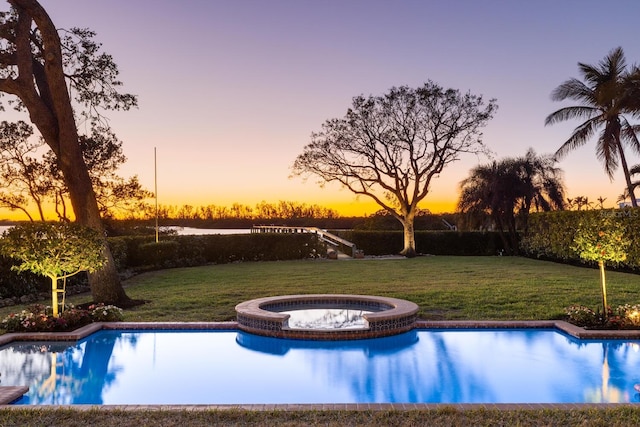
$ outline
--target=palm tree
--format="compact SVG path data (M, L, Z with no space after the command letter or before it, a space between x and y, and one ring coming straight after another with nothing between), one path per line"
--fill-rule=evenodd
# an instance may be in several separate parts
M626 200L630 197L628 188L625 188L622 194L618 197L617 201L621 203L626 203ZM630 176L633 177L639 175L640 175L640 165L633 165L629 170ZM635 190L639 185L640 187L640 181L632 181L632 188Z
M511 252L510 248L511 244L504 233L505 228L511 238L516 234L515 216L513 210L517 182L509 171L512 170L510 158L499 162L495 161L489 164L479 165L472 169L469 176L460 183L460 198L458 202L458 211L464 213L475 216L482 214L488 214L499 233L507 252Z
M611 180L619 162L622 166L633 207L637 207L629 170L623 148L623 143L629 146L636 152L640 152L640 145L633 126L629 124L625 114L636 116L640 113L640 102L637 97L640 90L640 73L637 67L633 67L628 72L622 47L615 48L596 66L578 63L584 82L574 78L569 79L556 88L551 96L554 101L562 101L568 99L582 102L582 105L564 107L546 117L545 126L571 119L586 119L583 123L576 127L570 137L555 153L558 159L564 156L570 151L584 145L600 128L596 149L597 157L603 162L606 173Z
M561 177L562 171L555 166L555 159L550 156L538 156L531 148L523 158L508 158L485 165L479 165L470 171L470 176L460 183L460 198L458 202L458 210L466 214L488 213L500 235L507 253L517 254L518 246L517 228L526 229L530 210L547 211L555 209L563 209L565 205L564 190Z

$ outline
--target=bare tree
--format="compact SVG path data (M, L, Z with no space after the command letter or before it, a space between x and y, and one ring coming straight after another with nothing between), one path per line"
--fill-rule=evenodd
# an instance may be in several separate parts
M151 192L144 189L136 176L125 179L117 174L118 169L127 161L122 149L122 143L109 128L101 126L94 126L90 136L80 135L79 140L84 160L90 175L101 215L104 218L126 217L134 218L141 213L143 217L151 210L145 200L153 196ZM50 150L44 157L48 173L51 177L54 186L56 211L61 219L67 219L66 209L68 193L68 187L66 186L55 156Z
M45 144L41 139L33 141L33 128L22 120L12 124L3 120L0 124L0 207L22 211L30 221L37 219L45 222L45 201L52 201L59 219L69 221L67 207L68 189L58 165L57 159L51 150L37 157ZM120 216L136 217L147 213L150 209L144 200L153 195L141 186L136 175L127 179L117 175L117 170L126 160L121 147L122 143L107 129L95 129L91 137L81 135L80 140L83 156L91 177L102 217L109 218ZM30 212L34 206L37 211L37 217Z
M80 115L88 119L99 119L99 109L127 109L136 104L136 97L119 93L116 88L122 84L117 80L118 70L111 56L99 52L100 45L91 40L94 35L90 30L72 29L61 39L57 29L44 9L36 0L8 0L12 7L11 11L0 13L0 91L15 96L18 100L17 106L27 110L31 120L55 155L69 191L69 197L77 222L103 233L103 226L92 182L82 155L72 100L76 103L80 110ZM103 249L107 262L104 267L89 276L94 301L126 306L132 303L122 288L110 251L104 239Z
M296 175L317 175L322 183L337 182L357 195L369 197L401 222L404 230L404 248L400 253L408 257L415 256L414 218L418 210L418 203L427 196L432 179L440 174L447 165L459 159L462 153L480 153L486 151L480 130L492 117L497 107L493 99L486 104L481 96L461 93L454 89L445 89L430 81L415 90L405 86L391 88L384 96L354 97L352 106L343 118L326 120L320 132L311 134L311 142L295 160L292 171Z

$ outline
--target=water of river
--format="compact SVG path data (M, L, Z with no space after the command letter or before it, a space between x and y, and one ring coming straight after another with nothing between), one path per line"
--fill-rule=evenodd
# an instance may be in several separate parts
M249 234L251 231L251 229L205 229L201 228L185 227L172 226L170 227L160 227L164 230L175 230L178 235L208 235L219 234L223 235L238 234ZM5 231L12 227L10 226L0 226L0 235Z

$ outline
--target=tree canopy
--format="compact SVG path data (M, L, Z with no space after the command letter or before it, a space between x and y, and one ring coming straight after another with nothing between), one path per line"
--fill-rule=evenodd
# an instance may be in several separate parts
M100 51L100 44L93 41L94 34L91 30L74 28L60 33L45 10L37 0L8 0L12 10L0 13L0 92L13 96L9 100L15 108L28 112L30 120L37 128L46 143L53 152L68 189L70 202L77 222L93 228L102 235L104 230L95 193L87 166L84 161L77 126L78 117L95 124L102 122L101 110L128 109L136 105L136 96L120 92L122 84L117 78L118 68L111 56ZM108 261L103 268L90 275L90 284L95 302L123 305L132 303L122 288L110 251L104 238L102 250Z
M27 271L50 278L52 282L53 308L56 318L58 312L57 295L59 291L57 283L59 279L64 279L83 271L92 272L103 266L106 260L102 251L102 237L93 229L76 224L63 222L55 223L36 222L12 227L3 233L0 243L0 253L7 257L15 259L21 263L12 268L18 272Z
M3 120L0 124L0 189L0 207L22 211L31 222L35 219L45 221L45 203L52 203L60 220L69 220L71 213L68 207L68 189L63 176L58 167L55 155L49 150L40 156L44 141L33 142L33 128L22 120L12 124ZM106 218L123 217L130 218L143 215L151 210L145 201L153 195L141 186L136 175L127 179L118 175L117 170L126 160L122 150L122 144L109 129L94 130L91 136L80 135L82 154L89 171L102 217ZM34 207L38 215L31 215Z
M622 166L632 206L637 207L636 200L624 149L625 146L640 154L640 142L635 132L637 128L628 121L628 116L640 117L640 101L638 101L640 92L640 68L633 66L628 70L622 47L614 48L602 61L595 65L577 63L583 80L572 78L559 85L552 93L551 98L556 101L572 100L581 103L577 105L564 107L550 114L545 121L546 125L574 119L585 120L576 127L571 135L556 152L556 158L562 158L573 150L584 145L597 134L596 155L602 162L606 172L611 180L620 163Z
M472 169L469 176L460 183L460 194L458 204L458 210L469 214L488 213L501 236L506 249L511 253L516 253L518 249L517 226L520 218L520 227L525 228L530 210L547 211L554 209L564 209L564 187L562 181L562 171L556 167L554 158L550 156L539 156L530 148L525 156L517 158L507 158L484 165L479 165ZM509 235L509 239L504 235L505 231Z
M413 224L419 203L427 196L432 181L449 164L457 160L465 153L482 153L488 151L482 142L480 129L491 119L497 107L494 99L486 103L482 97L452 89L445 89L433 82L429 81L416 89L405 86L394 87L382 96L357 96L343 118L328 119L322 126L322 131L312 133L311 140L294 162L293 173L297 175L313 175L320 178L320 184L337 182L357 195L369 197L403 224L404 234L404 247L401 253L409 257L416 254Z
M632 242L628 231L622 219L617 217L613 211L601 210L598 215L583 215L577 227L571 248L583 261L597 261L600 271L601 287L603 306L603 312L606 318L608 311L607 294L605 270L605 264L615 265L627 260L627 252Z

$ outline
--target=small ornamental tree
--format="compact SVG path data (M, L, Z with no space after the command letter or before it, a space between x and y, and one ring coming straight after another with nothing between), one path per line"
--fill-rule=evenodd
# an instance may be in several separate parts
M21 263L11 268L19 272L28 271L48 277L52 283L52 308L54 317L58 317L58 294L62 293L64 298L65 287L59 288L58 282L83 271L92 272L102 267L106 261L102 251L103 239L96 230L73 223L31 223L13 227L5 231L0 242L0 254L17 260Z
M597 215L585 215L578 225L571 248L583 261L594 261L598 263L600 272L603 308L603 314L606 319L608 310L606 289L605 264L617 264L626 260L627 252L631 242L625 227L620 218L616 218L614 211L599 210Z

